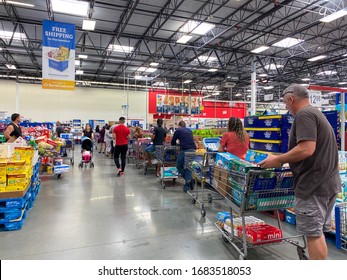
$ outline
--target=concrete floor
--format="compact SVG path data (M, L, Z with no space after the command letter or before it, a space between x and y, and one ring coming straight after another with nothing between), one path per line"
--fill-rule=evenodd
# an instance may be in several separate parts
M182 192L182 185L179 180L174 187L170 182L164 191L158 179L152 174L143 175L142 170L137 170L134 165L127 165L125 176L116 177L114 162L103 155L97 153L94 158L95 169L79 169L77 163L68 174L64 174L60 180L55 181L49 178L43 179L42 189L21 230L10 232L0 232L0 259L104 259L168 259L178 260L193 259L238 259L238 255L230 245L224 242L214 225L216 213L223 209L216 203L212 209L208 206L206 218L201 218L198 207L192 205L188 195ZM251 250L248 259L298 259L295 247L291 245L279 245ZM347 254L336 249L333 244L329 242L329 259L347 259ZM295 227L284 223L284 231L286 235L296 235ZM271 223L275 221L258 213L253 213ZM76 159L81 157L76 151Z

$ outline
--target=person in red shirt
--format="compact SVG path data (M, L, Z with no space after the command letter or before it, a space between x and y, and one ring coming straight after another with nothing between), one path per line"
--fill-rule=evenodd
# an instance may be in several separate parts
M243 125L240 119L235 117L231 117L228 122L228 132L224 133L222 137L218 151L221 152L228 152L242 159L244 159L249 148L250 140L248 133L244 130Z
M126 156L128 149L128 141L130 138L130 130L129 128L125 126L125 118L120 116L119 121L119 125L114 127L113 134L112 132L112 137L115 141L116 143L114 153L114 159L117 169L117 176L123 175L126 163ZM119 160L119 156L121 156L121 164L120 166Z

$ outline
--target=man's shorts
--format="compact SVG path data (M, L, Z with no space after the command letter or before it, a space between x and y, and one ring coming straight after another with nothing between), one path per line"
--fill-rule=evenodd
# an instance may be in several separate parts
M155 151L155 146L153 145L149 145L149 146L145 148L145 151L148 153L154 153Z
M332 213L335 202L337 195L334 195L330 197L324 196L319 196L313 195L308 198L304 199L296 197L294 199L295 211L296 215L297 231L301 234L308 236L316 237L320 237L324 232L330 231L331 227L331 223Z

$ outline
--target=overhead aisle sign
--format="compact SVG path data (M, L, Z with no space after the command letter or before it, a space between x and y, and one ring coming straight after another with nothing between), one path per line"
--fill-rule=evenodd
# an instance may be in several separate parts
M42 39L43 43L42 50L42 89L75 90L75 25L46 20L43 20L43 30Z

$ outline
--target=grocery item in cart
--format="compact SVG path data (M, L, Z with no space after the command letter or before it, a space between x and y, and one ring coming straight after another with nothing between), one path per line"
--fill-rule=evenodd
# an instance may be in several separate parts
M230 170L234 170L238 172L244 173L248 173L249 170L258 169L260 169L260 167L255 164L249 162L241 159L232 158L230 161L229 166L230 166Z
M246 226L246 238L249 243L263 243L278 242L282 241L279 239L283 238L282 230L270 225L266 224L261 224L263 225L250 225ZM241 238L243 237L243 230L242 226L238 226L238 237Z
M221 152L216 154L216 161L217 165L218 165L225 168L226 169L230 170L231 168L231 159L239 159L239 158L232 154L227 152L223 152L222 154Z

